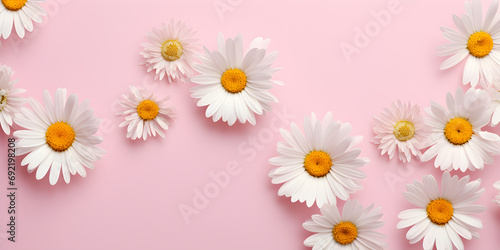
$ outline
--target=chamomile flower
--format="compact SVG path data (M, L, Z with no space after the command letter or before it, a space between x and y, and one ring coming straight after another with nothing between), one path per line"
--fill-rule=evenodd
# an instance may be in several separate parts
M12 88L16 81L12 81L11 79L13 72L11 68L4 65L0 65L0 123L1 127L5 134L10 135L10 128L13 124L13 119L14 115L22 106L25 103L26 99L15 95L25 92L25 89L16 88Z
M435 102L431 102L431 107L425 110L429 115L425 121L430 129L430 133L428 141L432 146L422 155L421 160L428 161L435 157L434 166L443 170L460 170L464 172L468 169L473 171L477 169L483 169L485 164L493 164L493 159L492 155L496 155L500 154L500 137L493 133L480 130L490 122L491 114L490 104L484 90L469 89L465 94L458 87L454 99L450 92L447 95L447 110Z
M46 11L38 3L46 0L1 0L0 9L0 38L2 35L4 39L7 39L10 35L12 31L13 27L20 38L23 38L25 35L25 30L29 31L29 32L33 31L33 21L40 23L43 21L42 16L46 16Z
M51 185L56 185L61 172L66 183L70 183L70 175L79 174L83 177L87 175L84 167L94 169L94 161L99 160L105 152L97 145L104 140L94 135L98 130L101 120L93 116L93 110L89 108L88 99L79 104L77 95L72 94L66 99L67 89L57 89L53 101L47 89L43 93L44 109L41 104L32 98L27 99L33 110L23 108L16 116L14 122L26 129L15 131L13 135L18 138L16 154L21 155L27 154L20 165L28 165L27 170L31 173L36 169L36 179L41 180L50 170L49 179Z
M342 249L363 250L367 249L376 250L383 249L387 246L382 240L386 236L376 231L385 224L379 220L382 216L380 207L373 209L374 206L372 205L365 209L356 200L349 200L343 206L342 217L336 206L332 206L328 205L321 208L321 215L317 214L312 216L312 220L308 220L302 224L306 230L316 233L304 241L305 246L311 247L315 250L329 250Z
M152 31L145 33L150 43L143 43L144 50L139 53L145 57L145 63L148 72L155 71L155 78L162 80L165 76L170 83L176 80L191 77L194 73L192 65L196 60L196 53L198 46L196 43L198 39L194 37L195 31L187 27L185 23L180 21L175 22L172 20L167 26L164 22L160 28L153 28Z
M500 193L496 195L493 201L495 203L500 206ZM498 191L500 191L500 181L498 181L494 183L494 188Z
M421 156L421 151L425 137L425 125L422 117L420 113L420 109L419 105L403 104L399 101L396 103L392 103L391 109L385 109L383 113L374 117L376 123L373 131L376 135L372 140L373 143L378 144L382 155L387 153L389 156L391 160L396 153L400 161L405 162L411 162L412 155L418 158Z
M149 135L155 137L158 133L163 139L165 136L163 130L167 130L169 126L169 122L173 113L171 108L164 103L171 98L168 96L160 100L158 100L152 93L148 94L144 89L138 89L130 85L131 94L122 96L124 100L119 103L125 110L118 115L125 115L125 121L118 126L123 127L127 126L127 138L134 140L142 137L145 141Z
M205 48L206 55L200 57L201 64L195 64L194 67L201 74L191 78L191 81L201 85L191 88L193 98L200 99L197 104L199 107L208 106L206 110L206 117L212 117L214 122L222 118L222 120L232 126L237 120L244 124L247 120L250 124L255 125L256 121L254 113L260 115L267 111L271 110L270 102L277 102L277 99L267 91L272 88L274 84L280 84L280 82L272 80L272 74L279 69L270 67L277 56L277 51L266 54L266 49L270 41L269 39L256 38L252 42L247 52L243 54L243 45L242 38L239 34L235 39L228 39L226 42L221 32L217 38L218 44L218 50L211 52Z
M464 246L461 237L469 240L473 238L479 238L478 229L482 229L482 222L477 218L471 215L485 211L486 207L472 204L478 200L484 191L484 188L479 190L480 179L469 182L469 175L460 179L456 176L451 177L449 172L445 171L442 176L441 187L441 192L439 189L435 178L431 175L424 176L422 182L414 181L413 184L407 184L407 192L403 193L404 197L417 208L405 210L397 215L401 220L397 225L397 229L411 227L407 232L406 237L412 245L423 239L423 249L432 249L435 243L437 250L442 250L453 249L453 246L460 250L464 250Z
M459 31L443 27L441 29L445 38L452 43L441 46L438 51L438 55L443 56L452 56L443 62L440 67L441 70L447 69L457 64L467 57L468 57L465 67L463 77L463 84L470 83L473 88L481 81L491 83L495 69L500 66L500 23L497 17L498 1L494 0L490 6L483 21L482 7L480 0L474 0L471 2L465 2L465 7L466 13L460 18L454 15L453 20Z
M361 136L350 137L351 128L350 124L333 121L332 114L328 112L322 121L318 121L314 113L309 117L304 118L305 137L295 123L291 123L291 131L279 130L285 141L278 143L277 148L279 156L270 159L269 164L280 166L269 172L273 184L283 184L278 192L279 196L291 197L291 202L305 202L309 208L316 202L317 206L321 207L325 204L335 205L337 198L344 200L349 199L349 194L363 188L358 180L363 179L367 176L358 168L370 162L367 158L358 158L362 150L354 147L362 140Z

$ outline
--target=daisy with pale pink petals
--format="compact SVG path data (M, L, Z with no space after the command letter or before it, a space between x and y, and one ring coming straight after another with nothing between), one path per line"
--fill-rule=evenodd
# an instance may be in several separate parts
M196 61L196 55L199 48L196 43L198 39L194 37L195 32L192 28L188 28L184 22L179 21L175 22L173 20L167 25L163 23L160 28L154 28L145 34L150 42L141 44L145 48L140 54L144 56L145 60L144 64L147 68L147 72L155 71L155 79L161 79L166 78L170 83L180 79L183 80L194 75L194 71L192 66Z
M130 86L131 93L128 95L123 95L123 100L119 103L125 110L118 115L125 115L125 120L118 127L127 127L127 133L126 137L133 140L143 138L145 141L148 137L155 137L158 133L163 139L165 136L163 131L168 129L173 115L172 107L166 105L166 101L171 98L168 96L162 99L157 99L153 93L147 93L147 91L143 89L138 89L134 86Z
M404 104L403 105L399 99L397 103L392 103L390 109L385 109L384 112L374 117L375 121L375 125L373 131L376 135L371 141L374 143L380 145L377 147L381 150L381 154L388 154L390 160L396 154L401 162L410 162L413 156L417 158L417 159L421 157L421 150L424 146L426 131L424 122L420 112L420 108L418 105Z

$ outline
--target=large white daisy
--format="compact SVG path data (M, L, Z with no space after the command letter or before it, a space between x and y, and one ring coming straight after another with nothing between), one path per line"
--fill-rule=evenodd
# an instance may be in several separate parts
M358 168L370 162L367 158L358 158L362 150L354 147L362 140L361 136L350 137L351 128L350 124L333 121L332 115L329 111L322 121L318 121L314 113L309 117L304 118L305 137L295 123L291 123L291 131L279 130L285 141L278 143L277 148L279 156L270 159L269 164L280 166L269 172L273 184L279 184L284 183L278 191L279 196L291 197L291 202L305 202L309 208L316 202L317 206L321 207L325 204L336 205L336 198L343 200L349 199L349 194L363 188L358 180L363 179L367 176Z
M165 76L169 82L190 77L195 73L191 65L196 61L196 52L198 49L196 42L198 39L194 37L195 31L191 28L187 28L185 22L177 21L175 24L173 20L167 25L164 22L160 28L153 28L152 31L146 33L149 43L140 44L145 48L140 54L144 56L145 60L145 64L148 72L155 70L155 78L162 80Z
M164 104L171 98L168 96L160 100L158 100L152 93L148 94L145 90L141 89L140 90L130 85L131 94L122 96L124 100L120 102L120 105L126 109L122 112L118 114L125 115L125 121L118 126L123 127L127 126L127 138L134 140L142 137L145 141L149 135L155 137L157 133L163 138L165 138L163 131L168 129L169 125L169 121L172 117L172 108Z
M444 56L448 56L453 55L441 64L440 68L443 70L452 67L460 62L468 56L463 76L463 84L471 83L474 88L478 82L485 80L491 83L495 69L500 66L500 23L496 15L498 8L498 1L494 0L490 6L483 21L481 2L477 0L470 2L465 2L465 7L466 13L460 18L454 15L453 20L459 31L457 31L444 27L441 28L443 35L452 43L441 46L437 55Z
M33 31L33 21L40 23L43 21L42 16L44 16L48 13L39 5L39 2L43 2L46 0L1 0L0 9L0 38L2 35L5 40L10 36L13 27L20 38L23 38L25 35L25 30L29 31L29 32Z
M277 51L266 54L266 49L270 41L269 39L256 38L252 42L247 52L243 54L243 45L242 38L239 34L234 40L229 38L226 42L221 32L217 38L218 44L218 50L211 52L205 48L205 56L200 57L202 64L195 64L194 67L201 74L191 78L191 81L200 85L192 88L192 97L200 99L197 104L200 107L208 105L206 112L206 117L212 117L214 122L220 119L232 126L237 120L244 124L247 120L250 124L255 125L256 121L254 114L262 115L266 111L271 111L270 102L277 102L276 98L267 91L280 82L271 79L273 73L279 69L270 67L278 55Z
M415 181L411 184L407 184L407 192L403 193L407 200L418 208L405 210L397 215L401 220L397 225L397 229L411 227L405 237L413 244L423 239L423 249L432 249L435 243L437 250L445 250L452 249L454 245L458 250L463 250L464 246L460 237L469 240L473 238L479 238L479 234L477 230L482 228L482 222L477 218L470 215L485 211L486 207L472 204L478 200L484 191L484 188L479 189L480 179L469 182L469 175L460 179L456 176L451 177L449 172L445 171L443 174L441 184L441 192L435 179L432 175L425 175L422 182Z
M11 68L4 65L0 65L0 123L1 127L5 134L10 135L10 128L13 123L13 116L22 106L26 102L25 98L20 97L15 95L25 92L24 89L17 88L13 88L15 81L11 81L12 74L14 73Z
M79 173L83 178L87 175L84 167L94 168L94 161L99 160L105 152L97 146L103 139L94 135L98 130L101 120L93 116L93 110L89 108L89 103L88 99L78 105L78 97L73 93L66 99L66 89L57 89L53 101L47 89L43 93L44 109L41 104L32 98L27 99L33 110L23 108L16 116L14 121L26 130L15 131L13 135L19 139L16 153L20 155L27 154L20 165L28 165L27 169L30 173L37 169L36 178L40 181L50 170L49 179L51 185L56 185L61 172L66 183L70 183L70 176Z
M455 99L449 92L446 99L448 111L439 104L431 101L431 107L426 109L429 116L425 119L426 123L430 128L430 133L428 141L432 145L421 157L421 161L428 161L435 157L434 166L443 170L460 169L463 173L468 169L473 171L477 169L483 169L485 164L493 164L493 159L492 155L496 155L500 154L500 137L493 133L480 130L490 122L491 114L491 108L488 99L484 90L469 89L464 95L461 89L458 88L455 95Z
M336 206L332 206L328 205L321 208L321 215L317 214L312 216L312 220L308 220L302 224L306 230L316 233L304 241L305 246L311 247L315 250L330 250L341 249L364 250L368 249L373 250L380 250L387 246L382 240L386 236L376 231L385 224L379 220L383 215L380 211L380 207L373 209L373 204L365 209L356 200L349 200L343 206L342 217Z
M403 104L398 99L398 102L391 105L391 109L384 109L385 112L375 116L375 125L372 131L377 135L372 139L372 143L379 144L378 148L381 149L381 155L387 153L390 160L397 153L399 160L404 162L411 161L412 155L418 158L422 155L420 150L424 147L425 135L425 125L422 117L420 113L420 107L417 105Z

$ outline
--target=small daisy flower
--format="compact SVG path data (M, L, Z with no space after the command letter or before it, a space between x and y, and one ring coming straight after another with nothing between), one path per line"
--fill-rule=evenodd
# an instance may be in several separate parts
M163 139L165 137L163 130L167 130L169 126L169 121L172 117L173 112L171 107L165 105L165 102L171 98L168 96L158 101L151 92L149 95L145 90L141 89L140 90L130 85L131 94L122 96L124 100L120 102L120 105L127 109L118 115L125 115L125 121L120 124L119 127L123 127L127 126L127 138L134 140L142 137L145 141L149 135L155 137L158 133Z
M411 161L412 155L418 158L421 156L421 151L425 137L425 125L422 117L420 113L420 109L419 105L403 104L398 99L398 102L391 105L391 109L385 109L385 112L374 117L376 123L373 131L376 135L372 140L373 143L378 144L382 155L387 153L389 155L389 159L392 159L396 152L400 161L407 162Z
M358 158L362 150L354 147L362 140L361 136L350 137L351 128L350 124L334 121L330 112L325 115L323 121L318 121L314 113L309 117L304 118L305 137L295 123L291 123L291 131L279 130L285 141L278 143L277 148L279 156L270 159L269 164L280 166L269 172L273 184L279 184L284 183L278 191L279 196L291 197L291 202L305 202L309 208L316 202L317 206L321 207L325 204L336 205L336 198L343 200L349 199L349 194L362 189L361 184L357 181L367 176L358 168L370 162L367 158Z
M373 209L373 204L365 209L356 200L349 200L343 206L342 217L336 206L332 206L328 205L321 208L321 215L317 214L312 216L312 220L308 220L303 223L303 227L307 230L316 234L307 238L304 242L305 246L311 247L315 250L326 250L345 249L362 250L369 249L376 250L383 249L387 246L382 240L386 236L376 231L385 224L379 220L383 215L380 211L380 207Z
M198 39L193 37L196 32L192 28L187 28L184 22L179 21L174 23L173 19L168 25L162 24L161 28L155 28L151 31L146 33L149 43L143 43L144 50L139 53L145 57L145 63L148 72L155 70L155 78L162 80L165 76L170 83L178 79L190 78L194 73L192 65L196 60L196 50L198 50L198 46L196 43Z
M37 23L42 23L42 17L47 15L46 11L38 3L46 0L1 0L0 9L0 38L2 35L5 40L10 36L13 27L20 38L23 38L25 35L25 30L29 31L29 32L33 31L33 20Z
M468 168L472 171L479 169L483 169L485 164L493 164L493 159L492 155L496 155L500 154L500 137L493 133L480 130L490 122L491 114L491 108L488 99L484 90L469 89L464 95L461 89L458 87L454 99L450 92L447 95L447 110L435 102L431 102L431 107L425 110L429 115L425 121L430 129L430 133L428 141L432 145L421 157L421 161L428 161L436 157L434 164L436 168L443 170L460 170L464 173Z
M469 182L469 175L460 179L456 176L451 177L449 172L445 171L442 176L441 187L441 192L433 175L425 175L422 182L414 181L413 184L407 184L407 192L403 193L404 197L417 208L405 210L397 215L401 220L397 225L398 229L410 227L405 237L409 240L410 244L414 244L423 239L423 249L432 249L435 243L437 250L443 250L452 249L454 245L458 250L463 250L464 246L461 237L469 240L473 238L479 238L479 234L477 230L482 228L482 221L471 215L486 211L486 207L472 204L480 198L485 188L479 189L480 179Z
M191 88L193 98L200 99L197 104L199 107L208 106L206 110L206 117L212 117L214 122L218 121L221 118L231 126L237 121L244 123L247 121L254 126L256 122L254 114L262 115L266 111L271 111L270 102L277 102L277 99L267 91L272 88L274 84L281 84L277 81L271 80L273 73L279 69L275 68L270 68L277 56L277 51L266 54L266 49L270 41L269 39L256 38L252 42L247 52L243 54L243 45L242 38L239 34L235 39L228 39L226 42L221 32L217 38L218 44L218 50L211 52L205 48L206 55L200 57L201 64L195 64L194 67L201 74L191 78L191 81L201 85Z
M453 20L459 31L443 27L441 29L445 38L452 43L444 45L439 48L438 56L448 56L453 55L441 64L440 69L444 70L456 65L468 56L463 76L463 83L464 85L470 82L471 86L475 87L480 80L485 80L489 83L491 83L495 69L500 65L500 30L500 23L496 15L498 8L498 1L494 0L490 6L483 21L482 7L480 0L474 0L471 2L465 2L465 7L466 13L460 18L454 15Z
M492 201L495 203L500 206L500 193L496 195L494 200ZM498 191L500 191L500 181L498 181L494 183L494 188Z
M105 152L97 145L104 140L94 135L98 130L101 120L93 116L93 110L89 108L88 99L78 105L78 97L73 93L66 99L66 89L57 89L55 95L54 102L46 89L43 93L44 109L41 104L32 98L27 99L33 110L23 108L16 116L14 121L26 130L15 131L13 135L18 138L16 154L21 155L27 154L20 165L28 165L27 169L30 173L37 169L36 176L37 180L42 179L50 170L49 179L51 185L55 185L59 178L61 171L65 182L70 183L70 176L79 173L83 178L87 175L84 167L94 169L94 161L99 160Z
M12 88L16 81L12 81L11 78L12 74L14 73L11 68L4 65L0 65L0 124L5 134L10 135L10 128L13 124L13 118L15 113L19 111L19 110L26 101L25 98L20 97L15 95L25 92L26 90L18 88Z

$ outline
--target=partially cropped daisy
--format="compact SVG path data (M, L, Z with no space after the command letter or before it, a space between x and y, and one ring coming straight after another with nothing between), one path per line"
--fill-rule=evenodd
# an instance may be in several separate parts
M317 206L321 207L325 204L336 205L336 198L343 200L349 199L349 194L363 188L358 180L363 179L367 176L358 168L370 162L367 158L358 158L362 150L354 147L362 140L361 136L350 136L351 128L350 123L341 123L333 120L330 112L325 115L323 121L318 121L314 113L309 117L304 118L305 137L295 123L291 123L291 131L279 130L285 141L278 143L277 148L279 156L270 159L269 164L280 166L269 172L273 184L283 184L278 192L279 196L291 197L292 202L305 202L309 208L316 202Z
M493 201L495 203L500 206L500 193L496 195ZM500 191L500 181L498 181L494 183L494 188L498 191Z
M376 135L372 140L373 143L378 144L382 155L387 153L389 156L391 160L396 153L400 161L407 162L411 161L412 155L418 158L422 155L420 149L424 147L423 143L425 139L425 125L422 117L420 113L420 107L417 105L403 104L398 99L398 102L391 105L391 109L384 109L385 112L375 116L375 126L373 130Z
M477 169L483 169L485 164L493 164L493 159L492 155L496 155L500 154L500 137L493 133L480 130L490 122L491 114L490 104L484 90L469 89L464 95L461 89L458 87L454 99L450 92L446 95L448 110L435 102L431 102L431 107L426 109L429 116L425 120L430 129L430 133L428 141L432 145L421 157L421 161L428 161L436 157L434 164L436 168L443 170L460 170L464 172L468 169L473 171Z
M39 4L39 2L43 2L46 0L1 0L0 9L0 38L2 35L5 40L10 36L13 28L21 39L25 36L25 30L29 31L29 32L33 31L33 21L37 23L42 23L42 16L46 16L46 12Z
M169 121L172 117L172 108L166 105L166 101L170 99L169 95L159 101L152 93L147 94L145 90L136 88L130 85L131 94L122 96L124 100L120 102L120 105L126 109L119 115L125 115L125 121L120 124L119 127L123 127L127 126L127 138L134 140L142 137L145 141L149 135L155 137L157 133L163 138L165 138L163 130L167 130L169 126Z
M190 77L195 73L191 65L196 61L196 52L198 48L196 42L198 39L194 37L195 31L187 27L185 23L180 21L175 22L172 20L167 26L164 22L160 28L153 28L152 31L145 33L150 43L143 43L144 50L139 53L145 57L145 64L148 72L155 71L155 78L162 80L165 76L169 82Z
M486 91L488 92L490 100L490 104L492 108L492 112L493 112L491 120L491 126L495 126L499 124L500 122L500 81L496 80L497 81L494 80L487 88L486 86Z
M422 182L414 181L413 184L407 184L407 192L403 193L407 200L419 208L409 209L402 212L397 216L402 220L397 225L397 229L411 227L407 232L406 237L412 245L423 239L423 249L433 249L434 243L437 250L446 250L455 248L463 250L464 246L461 237L469 240L473 238L479 238L478 229L482 229L482 221L472 215L485 211L486 207L472 204L480 198L485 188L479 189L480 179L469 182L469 175L460 179L456 176L451 177L449 172L445 171L443 174L441 184L441 192L435 179L432 175L425 175Z
M382 240L386 236L376 231L385 224L379 220L382 216L380 207L373 209L374 206L372 205L365 209L356 200L349 200L343 205L342 217L336 206L332 206L328 205L321 208L321 215L317 214L312 216L312 220L308 220L303 223L303 227L307 230L316 234L307 238L304 242L305 246L311 247L315 250L329 250L342 249L363 250L367 249L376 250L383 249L387 246Z
M16 81L12 81L11 78L13 72L11 68L4 65L0 65L0 123L1 127L5 134L10 135L10 128L13 123L13 118L14 114L18 111L25 102L25 98L20 97L15 95L25 92L25 89L16 88L12 88Z
M192 97L199 99L197 106L208 106L206 110L206 117L212 117L214 122L220 119L232 126L237 120L242 123L248 122L253 125L256 123L255 114L261 115L266 111L271 111L270 102L277 102L276 98L267 91L275 85L281 83L271 79L274 72L278 70L277 68L270 68L277 56L277 50L266 54L266 49L270 41L269 39L256 38L252 42L247 52L243 53L243 46L242 37L239 35L234 39L225 40L221 32L217 38L218 44L218 50L211 52L205 48L206 55L200 57L202 64L195 64L195 69L201 74L191 78L191 81L200 85L190 89L193 92Z
M465 2L465 7L466 13L460 18L454 15L453 20L459 31L443 27L441 29L445 38L452 43L440 46L438 55L443 56L452 56L442 63L440 67L442 70L447 69L461 62L464 58L468 57L465 67L463 77L463 84L471 83L472 88L476 86L478 82L486 80L490 84L495 70L500 64L500 25L499 20L496 15L498 8L498 1L494 0L490 6L483 21L481 2L477 0L471 2Z
M94 135L98 130L101 120L93 116L93 110L89 108L88 99L79 104L77 95L73 94L66 98L66 89L57 89L53 101L47 89L43 93L43 100L45 108L33 98L28 99L33 110L23 108L15 118L15 123L26 129L15 131L13 135L20 139L16 144L17 148L16 153L20 155L27 154L20 165L28 165L27 170L31 173L36 169L36 178L40 181L50 170L49 179L51 185L55 185L61 173L66 183L70 183L70 175L79 174L83 177L87 175L84 167L94 169L94 161L99 160L105 152L97 145L104 140Z

